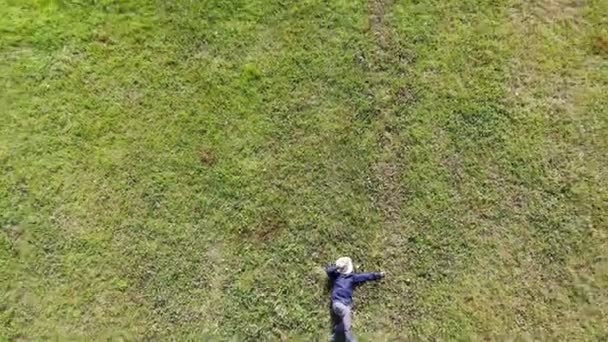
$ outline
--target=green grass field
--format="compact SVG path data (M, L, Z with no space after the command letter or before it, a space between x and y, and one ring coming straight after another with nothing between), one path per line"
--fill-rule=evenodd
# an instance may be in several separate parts
M360 288L356 296L355 330L362 341L422 340L608 340L608 1L596 0L407 0L277 0L82 1L0 0L0 340L95 339L316 340L329 338L328 291L322 267L343 255L351 255L360 271L384 270L388 275L385 281Z

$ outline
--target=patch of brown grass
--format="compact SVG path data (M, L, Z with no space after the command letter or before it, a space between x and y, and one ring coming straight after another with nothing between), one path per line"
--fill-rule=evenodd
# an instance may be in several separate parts
M406 105L410 105L416 102L417 99L416 96L410 88L406 87L403 87L397 91L397 100L399 104Z
M386 9L394 2L391 0L371 0L368 2L369 6L369 21L370 29L376 38L380 47L384 49L389 47L392 36L387 24L385 23L385 19Z
M216 154L211 150L207 148L202 148L199 152L198 156L201 163L206 166L212 166L216 164L217 160Z
M255 229L251 231L250 235L253 240L260 242L264 242L269 241L276 237L281 232L286 229L288 225L286 220L276 212L271 212L264 215L261 220L260 224Z
M608 56L608 38L603 36L597 36L593 39L592 46L592 50L594 54L605 56Z

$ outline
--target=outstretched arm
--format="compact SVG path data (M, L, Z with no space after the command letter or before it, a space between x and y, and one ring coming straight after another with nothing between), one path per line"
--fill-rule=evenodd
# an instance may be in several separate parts
M354 277L354 283L357 284L361 284L368 281L378 280L383 278L385 273L381 272L371 272L369 273L363 273L355 274Z

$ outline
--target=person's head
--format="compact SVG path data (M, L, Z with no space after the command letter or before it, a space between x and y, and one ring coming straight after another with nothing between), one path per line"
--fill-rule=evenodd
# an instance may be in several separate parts
M347 257L340 257L336 262L337 271L342 274L346 275L352 273L354 269L353 264L351 258Z

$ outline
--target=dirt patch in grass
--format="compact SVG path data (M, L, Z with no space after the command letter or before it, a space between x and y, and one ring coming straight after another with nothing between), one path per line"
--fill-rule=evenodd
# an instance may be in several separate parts
M207 282L208 287L218 296L221 292L223 280L222 271L222 267L224 262L222 254L224 248L222 243L216 243L208 247L208 248L205 254L211 268L213 275Z
M392 35L385 21L386 13L388 8L393 4L393 0L371 0L368 2L369 10L369 21L370 29L377 41L379 46L383 49L387 49L390 45L392 37Z
M250 232L250 238L254 240L259 242L263 242L270 241L287 228L287 223L285 219L277 213L273 212L264 215L261 219L261 221L255 229Z
M592 49L593 53L598 55L607 56L608 56L608 37L601 36L597 36L593 38Z
M403 196L399 182L400 171L397 165L392 162L381 162L376 165L375 172L379 182L379 187L378 202L388 224L389 223L397 223L399 220L399 214L403 200Z
M398 103L402 105L410 105L416 102L417 99L415 93L409 88L407 87L403 87L398 90L396 97Z
M6 234L10 241L16 241L20 238L23 233L23 229L18 225L8 225L10 226L3 227L2 230Z
M206 148L202 148L198 153L198 157L201 163L206 166L212 166L216 164L217 160L216 154L210 149Z

